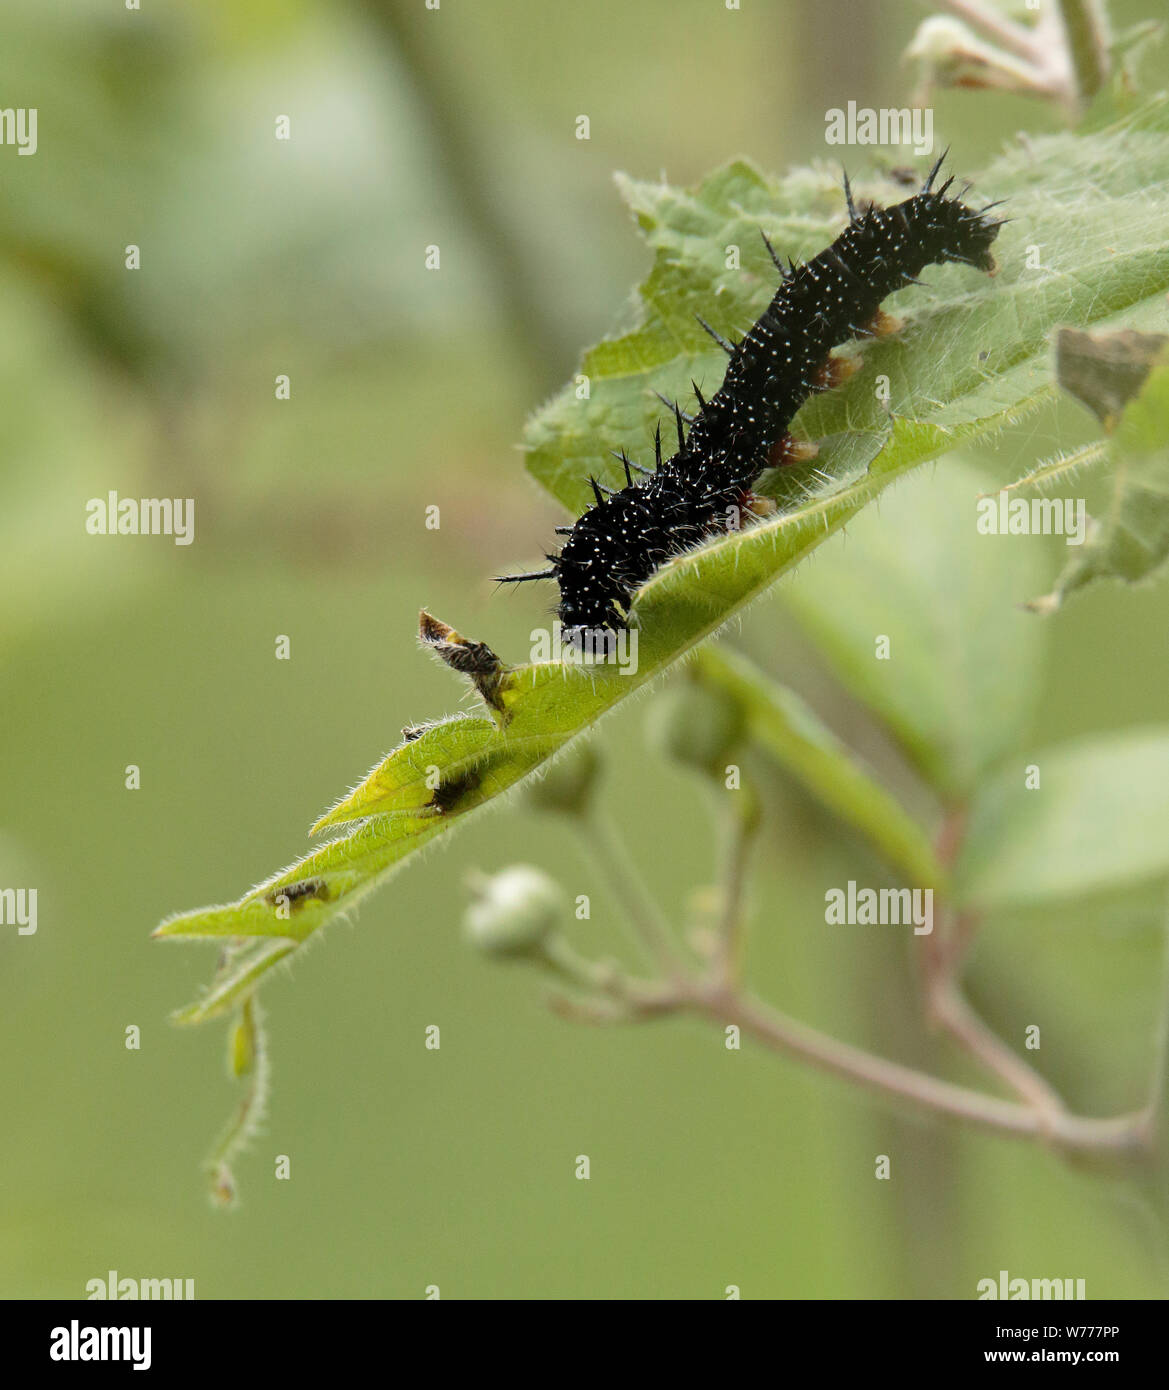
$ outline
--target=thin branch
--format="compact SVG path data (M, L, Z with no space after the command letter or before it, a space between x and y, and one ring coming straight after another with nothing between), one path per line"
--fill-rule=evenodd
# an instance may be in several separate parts
M553 935L544 941L535 961L557 979L584 993L585 997L552 995L549 1001L554 1010L563 1016L589 1022L637 1021L652 1018L677 1008L680 996L674 985L659 981L645 981L629 977L615 961L592 961L580 955L563 936Z
M1058 0L1066 42L1079 96L1085 104L1103 88L1110 75L1109 28L1102 5L1096 0Z
M1034 63L1036 56L1034 36L1032 30L1008 17L983 0L936 0L940 7L950 12L990 39L1029 62Z
M1044 1078L1013 1051L975 1011L956 984L941 979L930 993L929 1006L931 1017L953 1037L968 1053L1001 1079L1027 1104L1047 1117L1054 1128L1053 1117L1067 1114L1063 1100Z
M582 998L559 995L550 995L549 1004L553 1011L566 1020L597 1025L640 1022L646 1022L677 1011L679 1004L677 993L667 988L654 992L646 987L633 991L624 999L619 993L614 999Z
M1144 1152L1148 1145L1147 1115L1143 1111L1104 1119L1080 1117L1066 1112L1051 1116L1030 1106L1000 1099L944 1081L837 1040L784 1015L751 997L715 992L694 1001L704 1014L724 1023L732 1023L773 1050L796 1056L819 1068L928 1111L940 1113L984 1129L1019 1138L1044 1140L1062 1150L1104 1152L1119 1155Z
M1066 1114L1066 1107L1062 1099L1043 1077L1010 1047L980 1016L969 1003L961 987L959 972L972 940L974 929L970 915L944 913L941 932L924 937L922 941L923 983L927 1016L971 1056L1038 1112L1049 1117Z
M1063 1100L1044 1078L1010 1047L973 1009L961 988L960 971L977 930L978 918L974 913L940 912L936 931L923 938L921 955L926 1009L931 1022L945 1030L967 1053L1000 1079L1026 1103L1050 1118L1067 1112ZM958 805L949 811L935 840L935 853L949 874L962 847L968 819L966 807Z
M1104 1153L1119 1157L1145 1155L1152 1149L1148 1109L1108 1118L1080 1117L1063 1109L1003 1100L938 1078L831 1037L776 1010L749 995L708 982L681 979L671 984L614 983L615 998L571 999L559 996L550 1000L555 1011L569 1020L600 1024L648 1020L690 1011L724 1026L732 1024L771 1050L787 1054L893 1100L1010 1137L1041 1141L1063 1151Z

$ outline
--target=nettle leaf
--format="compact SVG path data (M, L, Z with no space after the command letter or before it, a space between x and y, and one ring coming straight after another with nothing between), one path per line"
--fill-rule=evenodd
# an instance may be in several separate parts
M1020 744L1032 711L1045 630L1018 606L1044 582L1048 559L1043 539L980 534L976 511L985 476L957 459L950 459L934 478L915 477L851 524L845 537L785 589L783 599L845 685L883 719L915 765L945 799L959 800L975 787L983 773Z
M1138 393L1123 407L1106 444L1095 451L1092 461L1096 467L1107 467L1112 473L1112 493L1105 514L1096 518L1085 543L1076 547L1050 595L1035 604L1044 612L1058 606L1067 595L1099 579L1118 579L1132 584L1156 575L1169 557L1169 350L1162 349Z
M963 903L980 909L1064 899L1169 876L1169 729L1159 727L1079 740L1021 759L982 786L974 798L964 844L954 873ZM1038 786L1028 787L1029 769L1038 769Z
M262 937L298 943L376 888L412 853L494 800L720 627L824 541L899 476L961 442L997 429L1051 394L1046 343L1052 325L1126 321L1150 309L1169 286L1169 248L1166 237L1169 108L1163 103L1089 138L1059 137L1035 141L997 161L978 184L985 197L1010 197L1013 221L999 237L1002 272L996 282L960 266L930 269L928 287L912 287L888 302L908 323L899 337L865 345L865 367L842 389L818 397L800 414L798 432L821 442L820 458L771 479L783 512L767 522L714 541L667 563L638 591L631 616L638 640L636 667L542 662L514 667L428 619L422 637L450 664L477 680L487 717L443 720L398 747L318 825L361 824L230 905L178 915L156 931L167 937ZM693 318L697 310L722 332L746 329L771 297L776 277L758 232L765 230L784 253L806 256L822 249L844 226L844 202L834 171L802 170L775 182L741 161L713 174L694 192L624 180L621 184L656 259L640 295L641 321L631 333L596 347L585 359L589 399L569 388L533 419L526 434L529 469L561 500L577 509L586 502L587 474L617 482L619 466L606 452L613 447L642 452L661 409L650 390L685 394L691 377L713 390L726 365ZM856 192L887 202L905 197L905 189L861 184ZM1044 269L1027 270L1026 247L1040 245ZM889 403L876 396L877 375L889 377ZM741 269L729 270L727 246L738 246Z

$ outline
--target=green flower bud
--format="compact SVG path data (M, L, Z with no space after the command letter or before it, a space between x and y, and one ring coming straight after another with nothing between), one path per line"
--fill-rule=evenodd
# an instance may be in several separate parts
M651 743L664 755L707 774L721 777L735 747L742 737L745 722L741 706L727 693L688 680L669 689L656 701L649 714L647 732Z
M506 959L542 955L550 938L565 916L567 905L562 887L540 870L530 865L513 865L492 876L475 875L471 883L474 899L464 915L464 931L468 940L480 950Z

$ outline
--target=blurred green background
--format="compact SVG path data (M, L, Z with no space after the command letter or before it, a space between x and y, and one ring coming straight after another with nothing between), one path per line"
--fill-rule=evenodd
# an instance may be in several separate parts
M614 169L686 184L738 152L771 169L837 154L822 142L826 107L906 104L913 77L899 59L925 9L906 0L794 0L727 11L720 0L474 0L201 0L123 10L102 0L18 0L4 9L1 104L39 108L37 156L1 149L0 268L2 768L0 882L39 888L39 933L0 932L4 1030L0 1295L81 1296L90 1277L193 1277L198 1297L394 1297L610 1298L743 1297L970 1298L983 1276L1084 1277L1089 1297L1166 1294L1165 1232L1132 1190L1032 1149L891 1114L864 1095L694 1023L602 1031L557 1021L528 974L476 957L459 936L467 872L530 860L595 901L576 943L592 953L620 950L619 906L598 892L566 828L511 801L408 870L265 992L275 1088L264 1135L238 1166L243 1203L227 1214L209 1206L198 1164L234 1103L220 1026L179 1032L165 1018L209 977L213 949L149 942L167 912L231 898L307 849L306 826L419 720L457 707L461 689L413 645L421 605L517 660L552 596L494 590L490 575L535 560L561 515L526 477L516 445L525 415L573 372L579 350L609 329L650 262L611 185ZM1164 892L1154 886L1115 904L1080 903L991 923L973 966L974 1000L1004 1027L1039 1015L1057 1041L1050 1074L1077 1106L1105 1114L1140 1102L1147 1068ZM924 1039L903 941L823 930L823 887L857 877L858 850L793 787L775 778L754 901L749 975L760 991L800 1017L885 1053L974 1081L944 1044ZM1167 718L1169 592L1100 587L1049 623L1034 743ZM601 731L607 798L674 916L714 870L706 802L693 781L645 752L649 698L621 711ZM780 600L754 607L733 640L813 700L833 727L881 767L891 763L884 736L835 687ZM936 126L958 172L975 172L1016 129L1057 129L1055 114L1015 98L939 92ZM196 542L87 536L84 503L107 493L196 498ZM1033 418L978 456L988 479L1006 479L1088 433L1082 412L1060 407ZM847 541L835 539L795 583L850 563ZM1059 539L1034 541L1032 559L1048 583L1061 563ZM876 1153L893 1155L894 1181L873 1181ZM292 1181L273 1179L275 1154L292 1157ZM275 635L291 635L292 661L274 661ZM576 1154L591 1155L592 1180L573 1179ZM122 268L128 243L142 246L141 271ZM142 790L123 789L128 763L142 766ZM291 376L292 400L275 401L276 374ZM429 243L441 246L441 272L423 269ZM273 139L278 114L291 116L292 140ZM438 1023L442 1051L424 1049L424 1028ZM946 461L904 485L928 490ZM124 1049L126 1025L142 1028L141 1051Z

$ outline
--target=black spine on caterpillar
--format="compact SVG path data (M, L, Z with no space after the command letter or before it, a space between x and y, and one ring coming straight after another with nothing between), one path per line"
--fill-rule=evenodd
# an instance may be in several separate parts
M714 335L730 353L722 387L700 409L686 435L681 414L675 406L678 449L664 464L658 437L656 470L638 481L625 457L627 487L608 495L593 481L595 502L566 533L568 540L547 571L504 579L556 578L561 597L557 612L567 634L624 626L633 594L665 561L713 535L727 531L751 500L750 487L770 462L773 449L785 441L791 420L810 395L830 385L830 350L871 330L885 297L918 277L925 266L954 260L993 273L990 248L1002 222L946 196L953 179L933 189L943 153L918 194L895 207L856 212L846 178L850 224L833 244L807 263L785 269L771 252L784 279L766 311L736 346Z

